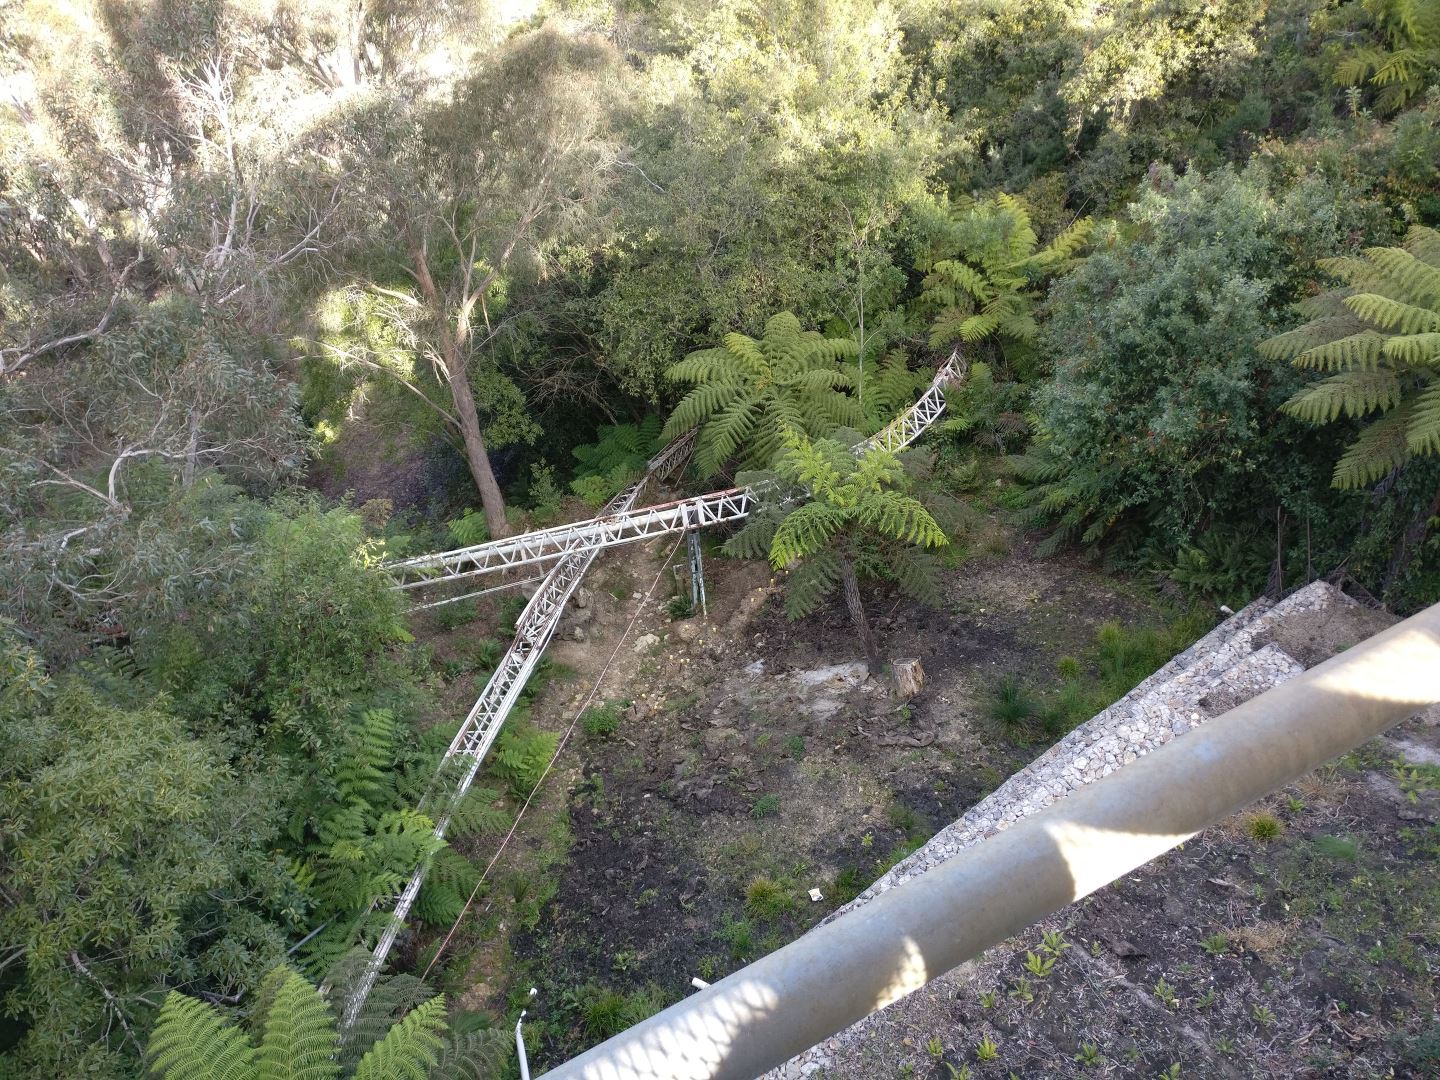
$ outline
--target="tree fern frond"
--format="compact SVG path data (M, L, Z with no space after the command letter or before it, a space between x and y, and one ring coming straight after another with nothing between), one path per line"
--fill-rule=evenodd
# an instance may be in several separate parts
M437 1063L430 1072L431 1080L492 1080L504 1074L506 1064L514 1052L514 1038L503 1027L460 1034L451 1033L439 1053Z
M1431 307L1440 307L1440 267L1433 266L1403 248L1389 248L1378 247L1366 249L1366 256L1403 294L1397 298Z
M1309 349L1294 358L1293 363L1299 367L1327 371L1369 371L1377 369L1382 359L1386 336L1370 329Z
M948 543L948 539L925 507L916 499L897 490L887 489L870 493L860 503L856 511L859 520L885 535L922 547L941 546Z
M1411 368L1434 367L1440 362L1440 331L1389 337L1383 345L1384 355L1393 362L1399 365Z
M770 563L777 569L784 568L796 560L812 554L821 549L844 524L848 515L838 507L824 502L810 502L792 511L778 526L770 548Z
M787 575L785 583L784 610L789 619L800 619L812 613L834 589L839 580L839 563L833 552L820 551L794 566Z
M1440 231L1430 227L1419 225L1412 225L1407 232L1404 244L1405 249L1418 259L1432 266L1440 267Z
M736 397L717 413L708 418L697 441L696 456L697 467L707 476L720 471L754 426L754 407L760 399L758 394L745 393Z
M890 572L901 591L914 599L927 604L935 604L941 595L939 561L932 553L901 547L891 553Z
M1311 385L1298 392L1281 407L1284 412L1314 424L1330 423L1341 415L1357 417L1376 411L1387 411L1400 402L1401 384L1392 372L1383 370L1343 372Z
M1354 489L1364 487L1376 482L1404 463L1408 457L1406 431L1409 409L1398 409L1368 425L1347 448L1335 467L1332 483L1338 489Z
M297 973L280 968L269 977L279 983L265 1018L257 1065L257 1080L331 1080L339 1074L338 1050L339 1042L334 1018L329 1006L310 982Z
M354 1073L354 1080L427 1080L429 1071L437 1065L443 1042L441 1035L446 1029L444 996L438 995L413 1009L361 1058Z
M252 1080L256 1075L257 1052L238 1029L225 1021L215 1007L173 991L165 997L148 1046L152 1069L168 1080Z
M1362 318L1384 330L1394 333L1409 334L1440 330L1440 313L1426 308L1404 303L1373 293L1357 293L1345 298L1345 305Z
M1440 454L1440 381L1434 381L1416 396L1406 429L1407 450L1412 454Z

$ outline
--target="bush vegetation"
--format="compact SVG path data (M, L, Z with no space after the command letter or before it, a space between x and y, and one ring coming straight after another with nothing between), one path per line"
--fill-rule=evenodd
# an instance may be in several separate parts
M435 860L420 917L449 919L479 878L416 808L455 725L433 720L435 677L378 565L387 555L474 544L562 514L567 491L596 506L622 488L660 445L700 422L695 473L718 487L755 468L817 497L769 508L731 549L785 569L792 615L844 591L859 636L870 638L859 581L874 578L932 597L982 515L1019 513L1048 540L1214 606L1335 574L1406 612L1440 597L1440 480L1435 337L1440 331L1440 83L1433 6L1414 0L1290 4L803 0L756 15L742 0L629 6L552 0L521 25L470 5L382 4L357 22L320 4L280 18L252 0L116 5L35 0L0 13L0 266L0 920L1 1074L138 1077L146 1043L171 991L264 1015L258 991L287 955L314 974L375 931L370 909L421 856ZM1201 629L1186 620L1155 631L1109 628L1053 688L1013 681L996 689L995 717L1022 733L1056 736L1127 690ZM929 453L853 457L847 448L905 406L956 344L971 366ZM524 798L551 759L555 737L523 722L506 726L491 763L497 788ZM460 809L469 830L508 822L504 793L489 790ZM456 631L483 609L458 603L425 624ZM487 679L501 646L482 642L470 670ZM725 930L733 958L755 952L747 928ZM524 599L498 604L507 634Z

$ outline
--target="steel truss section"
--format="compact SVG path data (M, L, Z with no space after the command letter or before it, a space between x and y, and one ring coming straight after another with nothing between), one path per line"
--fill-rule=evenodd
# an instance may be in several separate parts
M752 510L755 497L750 489L733 489L631 512L648 479L665 474L687 457L695 439L693 431L665 448L648 466L643 477L605 506L606 514L592 521L390 565L392 570L422 566L445 568L447 558L466 555L472 569L431 580L450 580L508 566L520 566L546 558L561 557L518 618L514 640L449 746L442 767L461 755L470 759L460 780L435 819L435 837L443 840L454 812L471 787L485 757L558 626L565 606L599 552L607 546L742 519ZM945 410L944 388L961 377L965 365L953 354L915 404L877 435L855 447L857 455L876 445L895 452L909 445ZM421 890L430 863L420 863L395 904L358 985L345 1007L341 1025L348 1030L358 1016ZM578 539L567 547L551 547L549 555L497 563L475 570L475 564L486 560L485 550L519 552L530 539L559 533Z
M445 797L445 805L435 819L434 837L443 841L453 814L470 789L484 759L559 624L565 606L601 549L595 546L565 557L548 575L517 620L515 637L446 752L441 769L457 756L470 758L456 788ZM344 1010L342 1025L347 1030L357 1018L423 886L429 866L428 860L419 865L398 897L363 974ZM606 506L614 512L631 508L650 477L664 474L685 458L693 444L693 434L673 444L651 462L643 477Z
M596 518L459 549L388 563L386 569L401 579L396 588L408 590L547 561L587 549L613 546L744 519L754 506L753 493L747 489L733 488L636 510L606 507L607 513ZM857 447L857 451L878 446L895 453L911 444L945 411L945 387L961 378L965 365L953 354L915 404L879 433ZM666 457L670 447L656 461Z

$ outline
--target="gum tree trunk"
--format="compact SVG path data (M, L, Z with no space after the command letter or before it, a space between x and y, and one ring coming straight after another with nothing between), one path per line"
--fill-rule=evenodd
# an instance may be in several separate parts
M479 494L488 529L492 538L500 538L509 534L503 496L488 458L474 397L462 355L429 269L424 251L412 247L411 256L422 296L439 327L439 347L462 438L468 465Z

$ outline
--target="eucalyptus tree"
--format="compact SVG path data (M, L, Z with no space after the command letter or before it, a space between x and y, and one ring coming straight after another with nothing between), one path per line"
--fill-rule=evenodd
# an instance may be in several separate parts
M548 253L557 241L584 226L611 177L617 151L608 123L624 72L617 52L601 39L547 27L510 38L445 87L411 83L379 88L351 118L345 133L355 185L350 213L368 231L347 285L387 298L386 318L400 324L437 377L448 403L423 393L424 402L460 440L493 536L507 532L504 500L489 457L486 424L478 403L508 380L496 368L490 351L511 326L504 306L527 276L543 275ZM394 376L398 370L360 348L339 358Z

